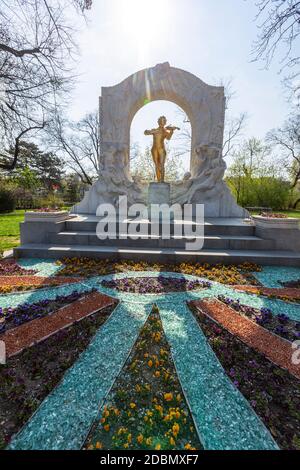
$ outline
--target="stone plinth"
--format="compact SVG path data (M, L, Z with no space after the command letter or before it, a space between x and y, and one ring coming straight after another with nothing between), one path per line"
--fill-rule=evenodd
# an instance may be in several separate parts
M164 219L164 217L167 217L167 221L174 219L174 213L167 209L167 213L165 215L159 210L159 206L166 205L169 209L171 206L171 185L168 183L158 183L154 182L150 183L148 193L148 216L152 221L159 220L161 223Z
M161 183L153 182L149 184L148 199L148 207L152 204L166 204L170 205L170 197L171 187L169 183Z
M276 229L286 229L284 230L290 229L296 229L294 230L300 229L300 223L299 219L295 218L276 218L260 216L252 216L253 219L255 223L256 227Z
M71 217L68 211L56 211L48 212L31 211L29 212L25 212L25 222L55 222L53 223L61 222Z

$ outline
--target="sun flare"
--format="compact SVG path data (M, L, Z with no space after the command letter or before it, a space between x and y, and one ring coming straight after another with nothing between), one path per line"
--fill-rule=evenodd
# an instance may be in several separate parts
M143 43L151 42L162 38L169 22L169 12L170 4L169 0L153 0L150 2L147 0L130 0L121 2L121 7L119 11L122 27L132 38Z

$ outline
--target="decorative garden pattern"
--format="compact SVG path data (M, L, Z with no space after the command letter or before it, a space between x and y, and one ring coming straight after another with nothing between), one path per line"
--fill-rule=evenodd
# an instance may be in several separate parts
M300 269L271 267L263 268L249 264L237 267L182 264L171 266L75 259L67 259L60 262L45 260L22 260L0 262L0 276L6 279L0 298L0 340L6 342L8 351L7 364L0 366L0 419L3 425L0 432L0 447L10 449L167 449L300 449L299 407L300 401L300 366L291 364L292 342L299 339L300 311L298 284Z

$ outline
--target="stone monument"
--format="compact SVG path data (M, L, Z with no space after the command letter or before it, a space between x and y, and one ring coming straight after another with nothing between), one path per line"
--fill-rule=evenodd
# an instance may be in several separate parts
M72 213L81 214L95 214L100 203L110 203L116 206L120 196L127 196L129 204L141 203L147 205L149 197L149 185L132 178L130 174L130 126L137 111L150 101L165 100L173 102L182 108L189 118L192 130L192 140L190 164L190 172L180 181L176 181L170 184L169 191L161 186L161 199L166 203L182 205L188 203L205 205L205 217L247 217L247 211L237 205L226 184L223 179L226 167L222 154L225 110L225 100L223 87L210 86L188 72L172 67L167 62L135 73L116 86L102 88L102 95L100 99L100 143L101 147L99 180L86 192L83 200L72 208ZM164 180L163 169L158 165L156 173L161 185ZM154 155L158 162L165 159L162 153ZM165 127L165 131L171 137L174 130ZM150 187L150 200L154 188ZM165 126L165 122L162 118L161 124Z

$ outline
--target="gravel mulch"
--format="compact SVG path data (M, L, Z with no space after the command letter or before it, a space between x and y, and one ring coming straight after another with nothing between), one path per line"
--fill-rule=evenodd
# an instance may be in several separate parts
M83 278L79 277L40 277L31 275L25 276L27 275L15 276L16 275L10 276L4 276L0 275L0 288L5 286L12 287L31 286L35 288L38 287L59 286L61 285L74 283L81 282Z
M113 304L115 300L100 293L94 292L76 301L69 305L60 309L48 316L35 319L20 326L9 330L0 336L0 340L5 342L7 358L19 353L23 350L45 339L54 334L58 331L65 328L78 321L96 312Z
M272 288L252 286L242 285L238 285L233 287L238 290L256 294L264 295L270 297L274 297L287 299L294 300L300 300L300 288Z
M214 299L207 299L209 300L196 301L192 303L204 313L228 330L231 334L235 335L248 345L261 353L272 361L272 362L285 369L298 378L300 378L300 365L293 364L292 359L294 352L290 343L271 333L267 330L256 324L221 302Z

